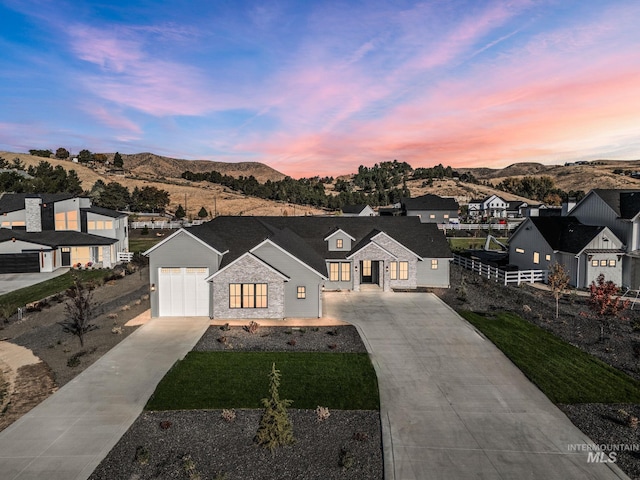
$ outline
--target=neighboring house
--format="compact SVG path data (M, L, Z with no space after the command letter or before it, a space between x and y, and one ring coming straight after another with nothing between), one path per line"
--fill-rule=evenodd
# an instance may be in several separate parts
M47 272L60 268L80 264L84 266L90 263L94 265L109 268L116 264L119 252L128 252L128 218L126 214L111 210L92 206L89 198L75 197L70 194L5 194L0 195L0 273Z
M483 199L473 199L468 204L468 215L471 217L477 217L486 218L490 217L499 218L507 218L507 202L495 194Z
M343 216L350 217L376 216L376 212L368 205L358 204L360 205L346 205L341 208Z
M622 284L634 289L640 288L640 190L634 189L594 189L589 192L569 213L585 224L606 226L621 239L625 246L626 254L624 258Z
M529 217L521 224L509 240L509 263L516 265L522 270L537 269L548 270L553 262L562 264L569 275L571 285L580 288L587 287L602 272L607 280L620 284L622 280L624 249L623 242L607 227L582 224L575 216L562 217L556 216L549 217Z
M424 224L412 217L375 217L219 217L202 225L179 230L146 252L149 259L152 316L209 316L213 318L280 318L291 317L310 318L322 316L322 289L360 290L362 285L370 285L386 292L395 289L414 289L419 286L448 287L451 252L445 237L434 224Z
M508 201L507 204L507 218L519 218L523 217L526 210L528 206L529 206L527 202L521 201Z
M408 198L402 198L402 210L404 215L409 216L419 216L421 223L443 223L458 222L459 203L454 199L431 194L426 194L418 197Z

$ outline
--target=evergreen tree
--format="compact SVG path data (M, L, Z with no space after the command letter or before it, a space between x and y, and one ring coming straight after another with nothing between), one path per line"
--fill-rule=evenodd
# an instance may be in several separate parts
M207 211L203 205L198 213L198 217L201 218L205 218L209 215Z
M117 153L116 151L113 161L113 164L115 168L121 169L124 167L124 163L122 158L118 151Z
M295 442L292 425L287 413L287 407L291 406L292 400L280 399L279 394L280 379L281 375L273 362L271 371L269 375L270 383L269 391L270 393L270 398L264 398L261 400L265 409L261 418L259 427L254 440L260 445L270 449L272 452L279 446L290 445Z
M55 157L58 159L68 159L70 155L69 151L66 149L62 147L61 147L56 150Z
M175 212L175 217L179 219L183 219L186 215L186 213L182 205L180 204L179 204Z

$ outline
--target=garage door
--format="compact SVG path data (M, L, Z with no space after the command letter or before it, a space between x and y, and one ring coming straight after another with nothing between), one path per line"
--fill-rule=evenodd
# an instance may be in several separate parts
M159 316L209 316L209 283L204 280L209 276L208 268L169 268L163 267L159 269L158 285L159 307Z
M39 254L35 252L31 253L9 254L0 254L0 273L27 273L40 272Z

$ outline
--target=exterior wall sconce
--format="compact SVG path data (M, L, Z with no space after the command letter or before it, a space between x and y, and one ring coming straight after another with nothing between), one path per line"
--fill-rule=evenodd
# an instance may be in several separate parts
M151 285L150 290L152 292L156 291L156 287L155 283Z

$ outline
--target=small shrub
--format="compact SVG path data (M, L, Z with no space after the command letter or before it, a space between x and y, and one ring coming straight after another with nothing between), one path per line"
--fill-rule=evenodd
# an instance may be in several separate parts
M260 326L257 322L253 321L251 321L248 325L243 327L245 331L246 331L251 334L255 334Z
M123 334L123 328L120 326L114 326L111 331L113 334L117 334L119 335Z
M226 323L220 327L220 330L225 331L229 331L230 329L229 323Z
M159 422L159 426L162 430L166 430L168 429L172 426L172 422L167 420L166 420Z
M316 411L315 409L316 417L318 422L322 422L328 419L330 415L330 413L328 407L317 406Z
M315 327L311 328L311 331L314 332L319 332L319 327Z
M219 336L217 340L219 343L226 344L228 340L226 336Z
M294 338L291 339L286 343L291 346L295 346L297 343L296 339Z
M117 319L118 317L118 313L114 313L116 312L112 313L109 313L107 316L107 318L112 319Z
M294 443L293 428L287 412L287 407L291 406L292 400L283 399L279 398L280 372L276 369L275 362L269 375L270 383L269 391L271 395L267 398L263 398L262 402L265 409L261 418L259 427L255 437L255 442L265 447L270 449L273 454L275 448L279 446L290 445Z
M367 433L357 431L359 432L354 432L352 439L356 441L363 442L370 440L369 439L369 437Z
M336 328L335 328L328 331L327 330L327 334L331 336L335 336L339 335L339 330Z
M337 344L329 344L328 347L331 350L336 350L337 348Z
M141 235L149 235L149 230L148 226L145 225L142 230L141 233Z
M97 348L95 347L90 348L92 349L86 350L81 350L69 357L67 361L67 366L72 368L80 365L80 358L86 355L91 354L95 352Z
M188 476L190 480L199 480L202 478L200 473L197 470L196 465L191 456L192 455L185 455L182 459L183 463L183 467L185 472Z
M339 461L339 465L342 469L344 471L348 470L353 467L354 463L355 463L355 459L352 453L346 448L342 448L340 454Z
M134 302L134 303L137 307L137 305L141 305L142 301L139 299Z
M632 330L635 331L640 331L640 321L634 321L632 325Z
M130 310L131 307L128 305L123 305L121 308L122 311L126 311Z
M522 308L524 313L531 313L532 310L530 306L526 304L524 304Z
M147 294L145 294L140 297L140 298L142 301L146 301L149 300L149 295Z
M137 446L134 458L134 461L140 465L146 465L149 463L150 455L148 449L143 446Z
M228 423L233 423L236 419L236 413L234 409L223 409L221 416L222 419Z

